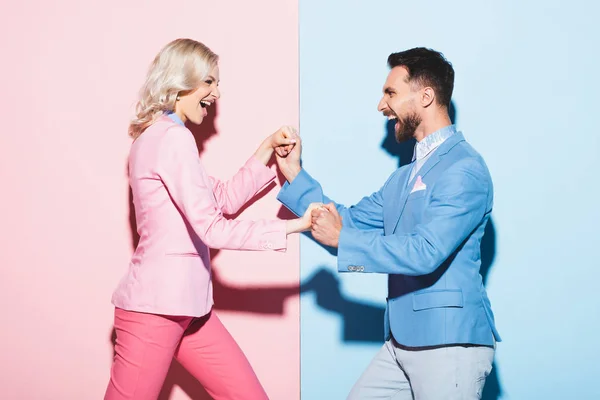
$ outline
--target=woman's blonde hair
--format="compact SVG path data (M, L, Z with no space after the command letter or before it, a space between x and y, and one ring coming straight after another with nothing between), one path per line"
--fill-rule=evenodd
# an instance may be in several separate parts
M166 112L174 111L176 99L179 93L194 90L200 86L201 82L207 78L211 71L218 64L218 56L202 43L191 39L176 39L165 46L155 58L148 71L146 80L140 91L139 100L136 105L136 116L129 124L129 135L135 139L140 136L145 129L155 122L157 118Z

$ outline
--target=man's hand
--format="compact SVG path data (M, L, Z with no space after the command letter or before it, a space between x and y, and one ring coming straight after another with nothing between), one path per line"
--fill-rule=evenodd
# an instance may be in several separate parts
M325 210L325 205L322 203L311 203L301 218L302 222L302 231L307 231L311 229L312 225L312 213L319 209L324 210Z
M313 237L320 243L328 246L337 248L339 243L339 238L342 227L342 218L339 214L333 203L329 203L323 207L313 210L311 214L312 218L312 223L311 232Z
M276 158L278 166L282 173L285 177L288 182L291 183L299 173L301 169L300 161L301 157L302 147L300 136L295 132L294 132L290 139L295 141L293 147L285 149L288 150L285 155L278 152Z

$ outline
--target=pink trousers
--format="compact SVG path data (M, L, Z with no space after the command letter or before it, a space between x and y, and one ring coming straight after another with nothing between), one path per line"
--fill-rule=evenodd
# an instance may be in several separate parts
M201 318L168 316L134 312L116 308L115 313L116 346L109 384L104 399L109 400L155 400L159 395L171 363L173 356L198 380L215 400L263 400L268 398L243 352L215 314L211 313Z

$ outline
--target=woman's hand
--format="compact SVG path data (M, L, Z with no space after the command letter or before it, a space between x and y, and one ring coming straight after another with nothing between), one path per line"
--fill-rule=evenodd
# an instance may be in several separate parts
M295 146L297 142L297 131L294 127L290 126L284 126L270 137L272 141L271 144L274 150L278 156L282 157L286 157L292 150Z
M321 209L327 211L323 203L311 203L301 218L290 220L287 221L287 234L296 233L307 231L311 229L312 219L312 211L316 209Z
M255 157L260 160L263 164L267 165L274 151L281 157L286 157L293 149L296 143L296 137L295 139L296 132L295 128L288 126L283 126L273 134L266 138L256 152Z

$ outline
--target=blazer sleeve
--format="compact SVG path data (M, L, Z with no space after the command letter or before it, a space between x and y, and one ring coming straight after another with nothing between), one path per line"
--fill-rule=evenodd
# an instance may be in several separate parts
M424 212L423 221L410 233L401 233L385 236L376 232L367 232L351 227L343 226L340 236L338 251L338 271L343 272L353 271L411 275L416 276L432 273L452 254L476 227L481 223L488 212L489 196L491 196L491 183L484 169L476 162L468 159L453 165L435 185L432 190L431 199Z
M230 220L226 219L215 197L212 183L201 164L193 135L184 127L172 127L167 130L161 143L158 172L172 199L199 238L209 247L219 249L246 250L285 250L287 245L285 220L260 220L256 221Z
M344 226L351 227L358 230L373 231L383 234L383 194L385 185L378 191L369 196L363 198L354 206L348 207L334 202L324 194L321 185L304 170L303 168L291 184L286 182L278 194L278 200L287 208L298 216L303 215L311 203L317 202L328 203L333 202L342 218Z
M263 164L253 156L242 166L242 168L226 183L212 177L209 177L217 203L222 212L226 214L234 214L255 195L257 194L259 190L272 181L275 177L275 173Z

